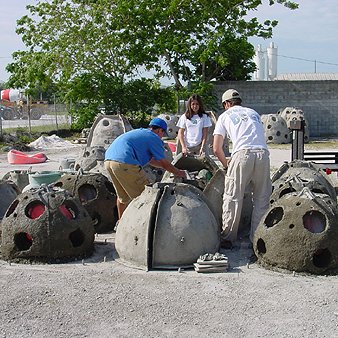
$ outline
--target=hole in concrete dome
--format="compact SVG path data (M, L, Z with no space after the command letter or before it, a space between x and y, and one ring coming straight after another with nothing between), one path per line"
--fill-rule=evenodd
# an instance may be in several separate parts
M76 164L74 168L75 171L78 171L80 169L80 165L78 164Z
M268 140L272 141L270 140L273 140L273 138L274 137L270 136L269 135Z
M87 157L91 154L90 153L89 151L85 151L83 157Z
M68 209L65 205L61 205L59 208L60 212L68 219L72 219L74 218L74 214L73 214L72 210Z
M165 118L166 120L170 120L170 116L168 115L166 115Z
M104 119L102 121L103 126L106 126L104 127L109 126L109 124L110 124L108 120Z
M173 131L170 127L168 130L169 134L170 133Z
M273 204L275 201L276 200L272 199L270 200L270 204Z
M293 229L295 225L294 224L290 224L289 227L289 229Z
M325 248L326 249L320 249L315 252L313 256L313 265L319 268L323 268L327 267L330 263L331 259L331 254L329 250Z
M281 207L276 207L269 212L265 219L265 226L270 227L272 227L281 221L283 217L284 213L283 208Z
M97 198L97 191L95 187L93 185L89 184L85 184L81 186L80 186L78 190L79 200L80 198L81 203L87 203L88 201L93 200Z
M268 124L267 129L271 129L271 127L273 126L269 125Z
M324 215L318 211L310 211L303 215L303 222L304 228L311 232L312 233L320 233L324 231L326 227L326 219Z
M297 203L296 201L296 206L300 206L301 204L302 203L298 201Z
M69 239L74 247L80 247L83 243L85 238L83 232L79 229L76 230L70 233L69 238Z
M290 193L295 192L295 189L291 187L287 187L289 188L284 189L280 192L279 197L280 198L285 195Z
M38 200L34 201L33 201L28 204L25 209L25 214L28 218L33 219L39 218L44 212L46 208L44 204L40 201L36 201Z
M29 249L32 245L32 238L29 234L24 232L21 232L14 235L14 241L15 245L19 251L25 251Z
M57 182L53 185L56 187L62 188L61 187L63 186L63 182Z
M280 131L277 131L276 134L278 136L282 135L281 134Z
M286 134L284 135L285 139L288 139L288 134Z
M7 210L5 217L9 217L15 210L19 202L20 201L16 200L12 202L12 203Z
M258 238L257 245L257 250L259 254L265 254L266 252L266 248L264 240L260 238L259 240Z
M66 200L59 208L60 212L68 219L76 219L79 212L77 207L76 207L74 203L71 202Z

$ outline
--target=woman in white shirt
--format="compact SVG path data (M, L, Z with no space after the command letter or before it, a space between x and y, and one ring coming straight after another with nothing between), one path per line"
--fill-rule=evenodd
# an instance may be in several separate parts
M176 127L179 127L178 136L178 151L181 145L183 155L184 154L202 155L208 152L206 148L208 133L208 128L212 126L211 120L208 114L204 111L203 103L200 96L194 93L188 100L187 105L187 109L185 113L180 117Z

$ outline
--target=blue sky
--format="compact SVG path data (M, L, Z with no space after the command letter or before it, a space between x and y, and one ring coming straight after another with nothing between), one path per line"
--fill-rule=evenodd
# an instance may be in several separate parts
M266 40L254 38L249 41L256 47L260 43L264 50L273 41L277 47L278 59L277 70L279 74L287 73L320 72L327 72L338 73L338 19L337 0L295 0L300 5L298 10L291 11L280 5L276 5L271 7L262 5L255 14L259 19L275 19L279 21L279 25L275 28L272 40ZM8 79L9 74L5 71L6 64L10 62L12 52L25 48L20 39L15 33L16 21L26 13L25 5L29 4L36 4L39 0L0 0L1 7L0 16L0 81L4 81Z

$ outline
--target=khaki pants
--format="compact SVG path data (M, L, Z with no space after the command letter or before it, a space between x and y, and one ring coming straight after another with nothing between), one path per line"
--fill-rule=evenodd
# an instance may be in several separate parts
M109 173L112 179L113 184L118 198L121 203L127 204L133 199L140 195L144 190L146 185L150 183L148 179L144 170L140 166L122 163L106 160L105 163L105 168Z
M244 194L247 186L251 183L252 196L253 200L253 209L251 223L250 239L252 242L254 233L263 215L267 210L269 206L269 201L272 190L272 185L270 177L270 164L269 153L267 150L255 149L247 149L236 152L231 158L225 179L225 188L223 198L223 210L222 219L223 223L222 234L222 238L232 242L236 241L241 215Z

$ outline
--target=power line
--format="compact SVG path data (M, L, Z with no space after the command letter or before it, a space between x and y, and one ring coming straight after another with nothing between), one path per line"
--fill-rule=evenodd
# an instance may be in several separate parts
M315 59L313 60L301 58L288 56L282 55L277 54L276 56L292 59L301 60L301 61L314 62L322 64L329 65L338 66L338 63L332 63L321 61L319 61Z
M271 55L279 57L282 57L292 59L303 61L314 63L316 63L328 65L338 66L338 63L333 63L321 61L319 61L315 59L308 59L296 57L283 55L271 53ZM267 51L259 51L262 52L265 54L267 54Z

